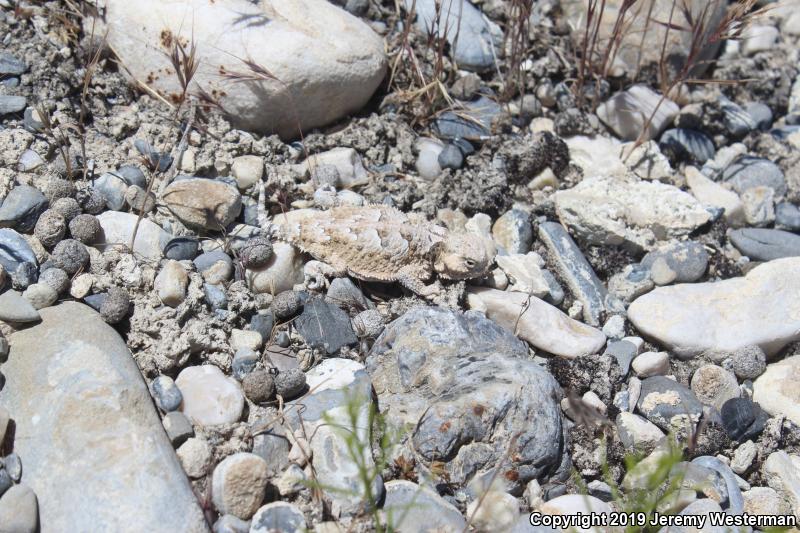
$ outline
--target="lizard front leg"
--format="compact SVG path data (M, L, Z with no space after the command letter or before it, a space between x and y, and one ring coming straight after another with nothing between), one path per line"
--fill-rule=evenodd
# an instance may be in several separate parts
M312 260L304 265L304 287L311 290L318 290L323 289L328 286L328 278L342 277L347 274L346 269L336 269L333 265L316 260Z
M421 297L431 300L441 294L443 289L438 282L428 285L425 284L416 272L406 271L400 271L397 276L397 282Z

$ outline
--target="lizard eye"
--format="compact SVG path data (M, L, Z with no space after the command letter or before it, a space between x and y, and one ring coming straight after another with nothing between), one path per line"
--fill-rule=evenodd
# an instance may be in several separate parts
M464 261L466 266L469 268L471 268L475 267L476 263L474 260L470 259L465 259Z

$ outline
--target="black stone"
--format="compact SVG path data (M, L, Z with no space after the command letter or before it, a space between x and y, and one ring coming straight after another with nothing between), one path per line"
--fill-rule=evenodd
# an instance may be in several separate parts
M328 355L336 353L342 347L356 344L358 340L351 326L349 316L342 309L319 298L315 298L306 302L302 314L295 320L294 325L310 347L322 350Z

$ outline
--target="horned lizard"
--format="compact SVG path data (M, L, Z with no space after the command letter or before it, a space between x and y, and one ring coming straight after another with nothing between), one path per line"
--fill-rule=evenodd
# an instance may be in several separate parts
M320 289L327 285L327 278L348 275L366 281L397 282L422 297L432 298L442 294L441 284L424 284L436 274L445 280L464 280L479 277L486 273L494 258L494 252L478 234L451 232L446 228L427 221L422 215L407 214L387 205L368 205L356 207L338 207L323 211L309 210L300 216L291 218L277 217L271 232L274 238L288 243L311 255L315 259L304 266L305 284L309 289Z

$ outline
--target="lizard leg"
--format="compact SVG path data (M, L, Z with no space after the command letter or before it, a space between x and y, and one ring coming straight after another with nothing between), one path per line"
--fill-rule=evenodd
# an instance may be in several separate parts
M330 264L319 261L313 260L307 263L304 267L305 286L311 290L316 290L326 288L329 282L327 278L346 276L346 271L339 270Z
M431 299L441 294L442 288L440 284L436 283L425 285L423 281L412 273L400 271L397 276L397 281L404 287L410 290L416 294L427 299Z

